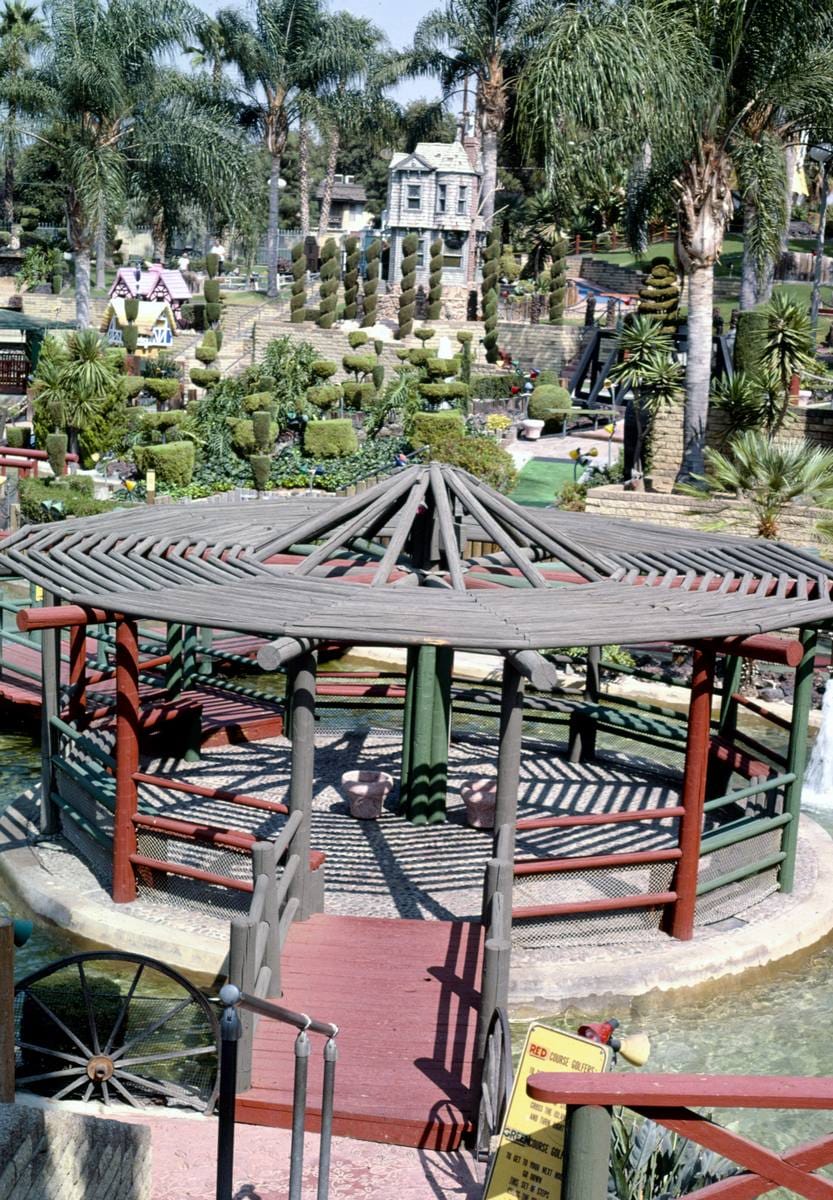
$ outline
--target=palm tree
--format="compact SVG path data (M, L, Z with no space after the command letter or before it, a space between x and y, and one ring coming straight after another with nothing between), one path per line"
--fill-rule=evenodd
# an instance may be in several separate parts
M70 333L65 341L51 338L44 343L34 384L35 402L44 408L56 431L66 429L69 451L78 454L80 434L99 413L102 402L113 394L120 385L119 355L95 330L87 329Z
M324 17L320 0L255 0L253 23L242 23L232 40L231 52L242 79L242 120L260 136L269 157L269 205L267 241L268 296L277 296L278 239L281 162L291 124L298 117L301 92L310 75L310 61L313 57ZM223 19L229 10L225 10L217 16Z
M4 103L5 114L2 123L2 133L5 155L3 193L3 216L8 221L13 221L16 160L21 140L19 117L21 111L30 111L38 105L39 92L33 72L32 55L43 44L45 37L43 22L38 15L36 6L28 4L25 0L5 0L0 16L0 60L3 64L0 76L0 97Z
M663 409L680 401L683 395L681 365L675 356L672 338L663 329L662 324L651 316L637 315L626 323L619 337L618 346L624 357L610 372L610 379L633 392L629 408L634 430L633 444L630 448L630 477L635 490L643 490L643 452L648 422Z
M46 121L31 131L58 162L65 182L68 235L75 263L76 317L80 329L90 325L90 254L93 238L103 221L119 212L125 201L128 174L133 166L165 150L189 163L195 191L210 177L218 187L236 188L245 154L238 134L230 132L223 113L197 101L186 85L178 86L176 74L163 68L163 59L192 34L196 13L182 0L170 0L161 7L152 0L130 0L107 4L100 0L53 0L48 7L49 52L41 73L49 104Z
M809 121L822 100L815 79L806 79L802 70L821 28L831 31L833 0L818 0L807 23L790 0L717 0L695 5L688 0L642 0L609 4L592 3L562 8L554 15L537 50L529 58L519 85L519 119L526 127L529 145L539 153L549 173L554 173L572 126L605 130L616 124L629 143L630 161L651 141L651 168L630 195L636 207L671 187L677 200L677 257L688 281L688 344L682 476L701 473L710 388L714 274L733 207L732 180L751 130L765 127L772 113L783 107L795 127ZM757 235L762 253L776 254L781 236L774 223L762 223Z
M403 65L410 75L430 74L438 77L446 97L473 78L476 82L475 123L480 138L483 167L480 198L480 213L485 230L490 230L494 215L500 143L507 123L512 89L535 33L541 29L540 14L555 6L539 4L534 0L446 0L446 7L429 12L416 27L412 49L406 53Z
M242 27L243 18L233 10L224 10L213 18L207 15L202 15L197 24L192 44L186 46L186 52L191 55L191 65L198 70L206 71L216 92L220 92L223 88L225 67L234 62L234 45Z

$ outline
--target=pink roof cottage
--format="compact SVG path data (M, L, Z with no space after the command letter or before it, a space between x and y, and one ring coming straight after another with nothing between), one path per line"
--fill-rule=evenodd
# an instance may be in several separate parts
M138 298L144 301L154 301L167 303L173 311L177 324L181 324L180 311L183 304L190 300L191 292L181 271L174 269L166 269L160 264L155 264L145 271L134 268L119 268L109 294L111 299L118 298Z

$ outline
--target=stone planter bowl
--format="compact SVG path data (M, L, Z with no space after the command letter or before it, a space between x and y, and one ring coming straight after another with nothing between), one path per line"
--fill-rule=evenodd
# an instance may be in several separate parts
M523 435L526 440L538 440L540 437L545 425L545 421L531 418L526 418L521 423L521 427L523 431Z
M466 808L468 823L471 827L478 829L493 829L495 824L496 784L496 778L480 778L467 781L461 786L461 795Z
M384 802L393 785L393 778L390 774L374 771L353 770L343 773L341 779L342 789L350 804L350 813L355 819L377 819L381 814Z

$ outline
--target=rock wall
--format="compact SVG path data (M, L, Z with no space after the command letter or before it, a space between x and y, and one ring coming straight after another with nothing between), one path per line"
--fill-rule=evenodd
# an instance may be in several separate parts
M501 350L507 350L525 371L534 366L540 370L547 369L562 373L578 356L591 335L593 331L582 325L551 325L544 323L536 325L503 321L498 322L498 344Z
M151 1200L151 1140L149 1127L19 1104L0 1106L0 1197L4 1200Z

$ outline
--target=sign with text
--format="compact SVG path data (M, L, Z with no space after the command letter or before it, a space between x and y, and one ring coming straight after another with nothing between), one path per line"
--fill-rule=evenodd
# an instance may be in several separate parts
M562 1189L562 1171L565 1134L565 1106L542 1103L528 1097L526 1089L527 1079L533 1074L544 1071L563 1072L602 1072L608 1068L611 1055L610 1048L537 1023L529 1028L496 1152L492 1161L483 1200L560 1200Z

